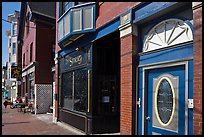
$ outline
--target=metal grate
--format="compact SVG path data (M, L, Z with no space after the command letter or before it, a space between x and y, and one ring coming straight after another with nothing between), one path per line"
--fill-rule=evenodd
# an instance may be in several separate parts
M35 110L35 114L43 113L47 113L49 111L50 107L51 104L52 106L52 85L50 84L51 85L45 84L36 84L36 89L35 93L36 91L35 95L36 93L35 100L35 104L36 108Z

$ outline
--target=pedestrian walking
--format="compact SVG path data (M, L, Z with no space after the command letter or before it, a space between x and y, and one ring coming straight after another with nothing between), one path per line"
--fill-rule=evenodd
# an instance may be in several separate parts
M23 103L22 97L20 95L18 99L19 107L18 108L18 112L22 112L23 110L21 109L25 106L21 103ZM20 107L20 111L19 109Z
M8 97L6 97L4 103L3 103L5 108L5 112L7 112L8 99Z

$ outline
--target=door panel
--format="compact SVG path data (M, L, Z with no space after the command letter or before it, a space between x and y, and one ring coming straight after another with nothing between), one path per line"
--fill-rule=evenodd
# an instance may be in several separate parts
M165 134L172 135L181 134L185 134L185 79L185 66L183 65L184 66L180 66L161 68L153 69L148 71L147 74L147 108L145 119L146 121L146 133L149 134Z

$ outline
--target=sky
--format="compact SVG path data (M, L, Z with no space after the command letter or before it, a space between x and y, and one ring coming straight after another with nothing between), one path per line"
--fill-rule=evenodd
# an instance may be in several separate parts
M5 66L6 65L6 61L8 61L8 39L6 35L6 30L10 30L10 23L6 22L2 20L2 66ZM21 2L2 2L2 19L8 20L8 15L14 13L15 10L20 11L20 6Z

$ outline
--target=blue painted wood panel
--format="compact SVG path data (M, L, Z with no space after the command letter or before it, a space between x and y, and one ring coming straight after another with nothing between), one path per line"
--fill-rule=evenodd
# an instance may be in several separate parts
M150 54L151 53L142 55L139 57L139 65L142 65L155 63L167 61L176 60L187 58L192 58L193 56L193 48L192 44L190 44L188 45L180 46L172 48L171 48L157 52L154 52Z
M151 117L149 121L147 121L147 134L150 135L154 132L159 133L163 135L175 135L179 134L180 135L184 135L185 133L185 105L185 82L185 66L183 65L181 66L175 66L167 68L163 68L155 69L148 71L147 76L147 85L146 87L148 88L147 95L148 104L147 107L147 116ZM173 123L176 125L178 125L178 133L177 133L174 131L170 131L166 129L164 126L162 130L160 127L153 127L152 125L153 117L152 112L156 110L152 109L153 103L153 78L156 78L163 74L169 74L175 77L176 76L178 76L178 97L175 98L175 99L178 104L178 110L174 110L177 111L178 111L178 123Z
M189 60L191 61L188 61L188 68L189 72L188 73L189 77L188 75L188 97L189 99L193 99L193 85L194 87L193 83L194 67L193 60ZM193 135L193 108L189 108L191 109L188 109L188 133L189 135Z
M145 6L143 6L143 7L139 9L134 9L136 10L132 13L134 13L134 17L135 17L133 21L133 23L139 22L140 21L148 17L158 13L159 12L176 4L178 2L153 2Z

